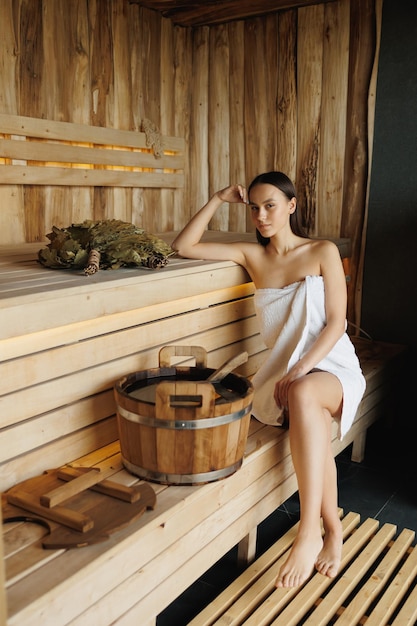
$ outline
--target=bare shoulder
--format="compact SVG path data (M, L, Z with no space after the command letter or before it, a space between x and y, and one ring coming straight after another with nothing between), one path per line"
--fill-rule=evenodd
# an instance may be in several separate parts
M336 257L340 257L339 250L337 246L333 241L326 239L319 239L315 240L311 240L312 252L323 260L328 259L330 260Z

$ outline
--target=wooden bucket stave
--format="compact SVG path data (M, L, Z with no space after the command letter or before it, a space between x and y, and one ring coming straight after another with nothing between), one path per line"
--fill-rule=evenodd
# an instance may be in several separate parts
M232 474L241 466L249 428L253 391L251 383L238 374L228 374L223 384L229 389L230 401L218 396L216 386L204 380L215 370L199 366L195 367L162 367L130 374L115 385L115 393L120 443L123 463L130 472L142 478L165 484L200 484L220 479ZM144 387L154 386L154 401L141 399ZM145 398L149 390L145 389Z

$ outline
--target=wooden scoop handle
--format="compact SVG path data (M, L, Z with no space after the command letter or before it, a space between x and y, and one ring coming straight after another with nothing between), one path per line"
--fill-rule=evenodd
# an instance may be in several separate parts
M212 383L218 383L236 368L244 363L248 361L248 353L245 351L235 356L228 360L219 368L209 376L206 380Z

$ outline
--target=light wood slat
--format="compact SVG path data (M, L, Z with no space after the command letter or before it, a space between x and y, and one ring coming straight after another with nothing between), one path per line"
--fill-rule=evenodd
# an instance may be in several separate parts
M115 415L113 388L100 394L84 398L72 404L68 404L42 414L36 413L33 419L26 420L11 427L1 432L0 464L8 460L46 445L55 439L65 437L90 426L96 425L99 430L102 426L102 421Z
M389 623L389 619L404 597L411 584L416 584L417 568L417 551L414 547L409 556L376 606L368 617L366 622L368 626L383 626Z
M57 438L48 444L35 448L28 448L24 455L10 459L1 465L1 478L0 489L4 491L22 480L40 474L50 467L59 467L63 463L69 463L81 455L89 453L98 447L104 446L114 442L118 442L118 431L115 416L101 421L99 425L93 423L88 426L76 431L71 431L65 436Z
M1 353L4 360L25 356L44 350L75 342L124 329L137 325L146 323L160 318L163 313L160 305L152 306L114 313L112 315L102 316L96 319L77 322L56 328L48 328L29 335L24 335L7 339L1 341ZM226 302L228 295L225 289L223 297L221 289L215 293L211 292L197 296L175 300L170 303L169 309L164 312L172 316L201 308L206 308L216 303L220 300ZM249 296L253 293L252 285L243 285L234 290L234 295L238 298Z
M52 140L63 140L71 142L77 142L130 147L135 148L148 148L146 141L146 136L144 132L115 129L74 123L40 119L31 117L11 115L0 113L0 133L21 135L30 137L45 138ZM184 152L185 142L183 138L163 136L163 143L164 149L173 151Z
M81 276L81 280L67 288L61 283L49 289L45 287L8 298L8 306L0 309L0 323L3 338L22 335L23 331L27 334L50 327L50 319L54 320L61 325L97 318L117 312L135 309L157 304L165 304L180 297L193 296L216 290L216 287L230 288L230 299L233 299L233 289L246 281L245 274L240 267L231 263L218 263L214 265L208 262L203 269L197 265L188 266L186 271L171 271L168 266L159 272L142 270L137 272L122 272L117 277L116 272L102 272L90 277Z
M184 186L184 176L183 172L185 161L185 141L161 137L164 153L161 158L156 158L147 145L145 133L138 133L134 131L124 131L64 122L55 122L0 114L0 133L12 135L12 139L0 139L0 156L7 160L0 167L2 184L92 187L167 188L180 188ZM98 168L78 167L84 164L98 165ZM38 138L42 141L23 141L22 138ZM99 144L104 145L107 149L94 147ZM56 167L57 162L64 164L64 167ZM75 143L80 145L68 145L69 142ZM65 141L64 145L56 142ZM54 164L45 166L46 162Z
M118 171L105 169L101 170L93 169L46 167L11 165L0 165L1 179L2 184L48 185L53 186L94 186L117 187L144 187L157 188L166 187L171 188L182 187L184 183L184 175L175 173L164 173L156 171L151 173L145 172Z
M3 533L1 533L0 538L0 624L5 626L7 618L7 610L6 587L6 582L5 563L4 559L5 555L4 542ZM3 528L2 517L1 500L0 503L0 532Z
M0 394L11 393L17 390L44 382L73 372L75 362L79 371L137 352L174 340L175 334L172 317L157 319L144 325L139 324L127 329L122 329L115 334L105 334L94 338L76 342L21 358L19 361L11 360L0 365ZM239 302L225 303L214 308L209 317L204 309L184 314L176 322L176 330L182 330L185 337L185 329L188 335L215 328L220 332L221 327L231 323L230 335L225 336L224 346L247 336L258 335L259 329L250 301L245 299ZM17 364L19 368L19 377L15 376ZM180 342L185 346L183 338Z
M396 617L392 622L392 626L415 626L417 619L417 586L415 585L412 591L401 609Z
M372 575L362 586L348 605L343 611L340 617L334 624L336 626L349 626L360 622L361 618L366 614L368 608L387 583L396 567L404 557L415 537L415 532L405 528L398 537Z
M295 626L314 604L324 591L331 584L332 580L319 574L315 574L299 591L296 597L298 601L290 603L288 607L282 611L276 619L272 622L273 626ZM343 546L341 568L345 567L363 547L369 539L377 530L379 525L377 521L369 518L346 540ZM268 600L268 605L273 605L273 594ZM278 588L275 592L281 592Z
M188 626L279 626L295 626L300 623L314 625L371 623L377 625L413 626L417 614L415 577L417 561L415 548L410 547L415 537L414 531L405 529L393 540L396 534L396 526L386 523L379 529L377 520L367 519L359 526L359 514L349 513L342 520L344 541L340 571L335 580L316 573L300 588L275 589L274 584L280 564L286 560L286 554L296 534L297 525L291 529L220 594L190 622ZM367 609L384 593L371 615L376 617L370 623L367 614ZM391 623L390 618L406 595L405 601L396 618ZM357 592L346 608L343 603L356 589Z
M247 590L214 624L219 625L226 624L233 626L240 624L252 615L254 610L267 596L273 592L275 580L280 567L285 561L288 555L288 551L295 536L296 529L293 529L293 533L286 535L287 542L285 548L286 550L265 573L250 586ZM286 604L293 595L290 593L284 593L282 598L275 598L277 608ZM255 623L259 624L259 620Z
M33 403L34 387L26 387L8 394L2 397L3 426L17 423L34 415L42 413L106 390L124 375L130 372L147 369L150 360L157 365L157 347L161 346L166 342L172 343L178 335L168 321L162 329L164 338L159 342L157 335L153 334L153 348L151 340L147 343L148 351L139 352L132 347L127 355L119 355L116 360L111 359L111 354L106 357L106 361L93 364L86 370L78 370L74 368L66 374L65 385L60 378L49 378L36 386L36 407ZM228 330L225 326L218 329L208 329L206 333L199 333L194 342L200 345L208 345L212 334L216 339L217 346L222 341L228 340ZM236 339L247 321L243 320L233 324L229 330L235 333ZM233 354L232 350L236 348L244 350L244 339L239 343L231 344L229 357ZM146 342L146 331L141 330L137 338ZM158 329L157 324L154 330L155 334Z
M395 525L389 524L385 524L367 545L363 549L350 567L346 570L319 605L304 623L311 626L326 626L337 611L344 601L360 582L365 575L367 571L371 569L376 559L383 553L389 542L394 536L397 530Z
M256 607L263 602L267 602L268 596L273 595L274 615L279 610L286 606L298 591L297 589L275 589L275 582L279 569L286 559L297 529L293 527L285 536L286 540L285 549L280 550L275 561L270 563L267 570L260 577L253 581L247 590L225 611L224 605L221 617L215 621L211 619L207 622L199 616L190 623L199 626L205 623L215 624L219 626L226 623L230 626L236 626L243 623L248 624L253 622L257 626L268 622L268 618L257 611ZM222 595L222 599L227 606L231 604L227 595L229 588ZM351 519L345 519L344 524L344 534L350 528ZM358 524L359 518L356 514L354 525ZM267 604L262 604L263 609ZM245 590L241 588L241 594ZM208 610L205 617L208 618ZM212 613L210 604L210 613Z
M254 584L258 584L264 574L271 568L273 568L275 577L278 570L277 563L282 556L287 551L295 537L298 527L298 523L288 531L251 565L188 624L188 626L210 626L215 623L222 623L216 621L230 606L241 599L245 598L246 591ZM344 532L348 533L359 524L360 519L358 514L350 513L343 520L343 524Z
M164 155L156 160L154 154L147 152L129 151L121 149L104 149L80 146L56 144L32 141L19 141L0 138L0 157L23 160L65 163L69 166L73 164L89 164L158 169L169 168L175 170L184 169L184 157L180 155Z
M45 565L50 562L55 560L56 557L65 552L64 550L50 551L43 550L39 542L39 541L29 546L23 551L12 558L6 559L6 573L7 577L6 586L6 590L21 580L26 576L31 574L37 571L41 565Z
M233 624L232 609L228 608L233 606L233 611L238 602L242 601L243 613L246 602L256 602L256 594L252 594L252 599L246 595L251 588L256 585L262 594L262 585L267 584L270 592L272 588L273 581L269 569L272 567L277 569L277 564L289 548L295 537L298 525L296 524L250 567L234 581L221 593L201 612L190 622L188 626L210 626L215 623L228 623ZM265 593L268 593L268 589L264 589Z

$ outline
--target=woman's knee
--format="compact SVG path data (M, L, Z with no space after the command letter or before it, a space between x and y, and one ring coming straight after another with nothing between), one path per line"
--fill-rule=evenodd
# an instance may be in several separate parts
M320 410L331 415L336 414L339 409L342 399L342 395L339 381L329 374L325 373L320 373L316 374L308 374L294 381L290 386L288 392L288 404L290 414L291 408L295 408L299 411L311 413L313 411Z
M288 390L288 404L290 411L292 407L300 408L305 406L307 408L316 403L317 390L314 385L314 381L311 381L311 377L307 375L292 382Z

